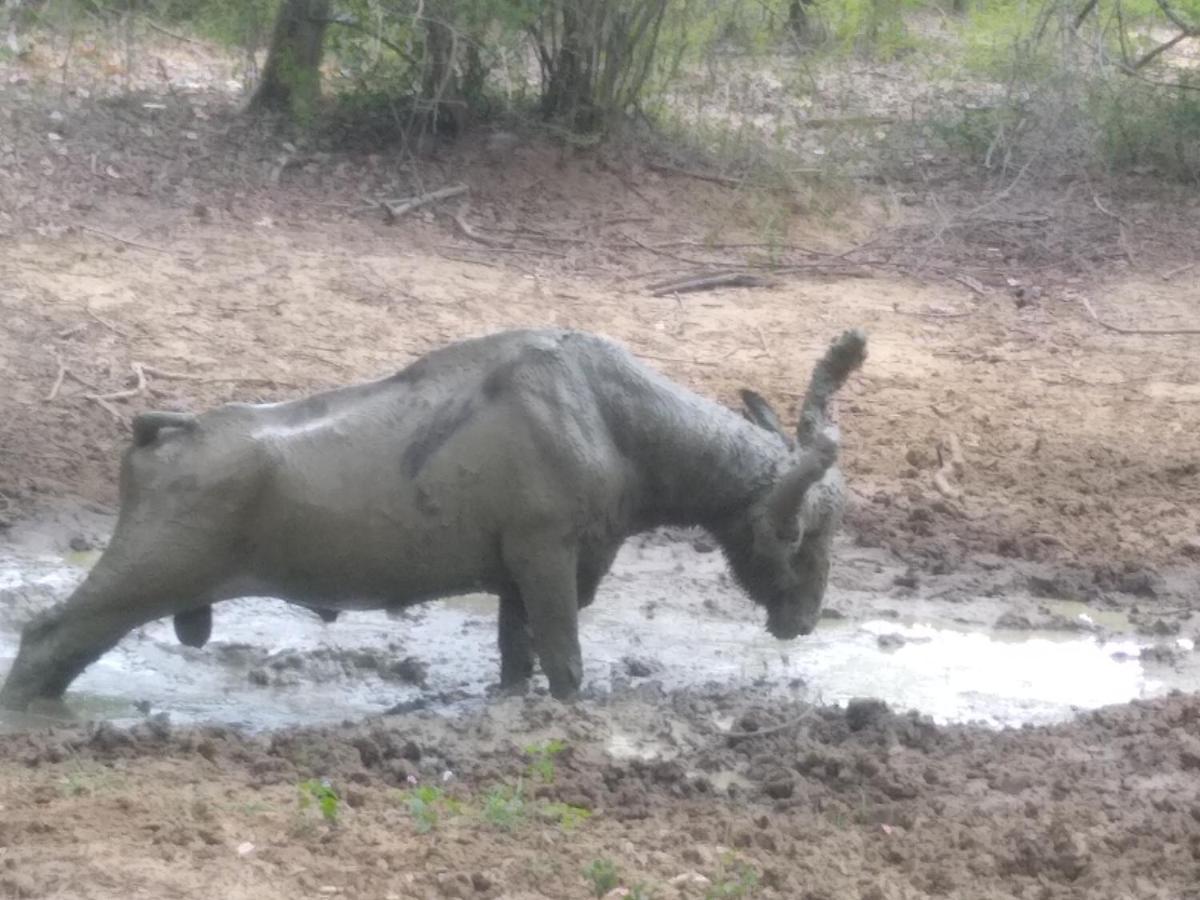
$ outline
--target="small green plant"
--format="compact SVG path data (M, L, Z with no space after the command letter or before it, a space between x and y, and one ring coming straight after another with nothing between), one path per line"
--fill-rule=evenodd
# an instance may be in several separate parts
M596 859L583 870L583 875L590 885L594 896L599 899L619 885L619 873L614 865L609 859Z
M705 893L705 900L728 900L728 898L745 898L753 896L759 877L757 871L750 865L730 855L722 859L721 866L711 885Z
M85 765L75 761L71 770L60 780L60 792L66 796L92 796L101 791L122 787L121 780L110 770L98 765Z
M571 832L592 815L592 811L584 807L561 803L549 803L542 808L542 812L548 817L557 821L560 828L565 832Z
M628 889L626 896L626 900L654 900L657 895L657 891L652 887L640 883Z
M443 804L444 796L440 788L426 784L415 789L407 795L407 804L409 812L413 819L416 831L423 834L432 831L437 825L440 819L440 808Z
M310 779L300 783L299 788L301 809L305 810L315 805L319 810L322 817L330 824L337 824L339 815L340 799L328 779Z
M552 739L542 744L535 744L526 747L524 752L533 759L529 767L529 778L538 778L544 783L551 783L555 780L556 774L555 758L567 748L564 741L557 739Z
M522 786L519 781L515 789L505 786L499 786L488 793L483 810L483 818L491 825L506 831L514 830L525 818L526 804L522 790Z

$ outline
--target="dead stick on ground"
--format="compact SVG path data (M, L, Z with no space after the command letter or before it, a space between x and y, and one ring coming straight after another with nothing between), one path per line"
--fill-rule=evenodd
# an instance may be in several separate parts
M148 389L145 370L141 364L134 362L131 367L138 381L135 387L125 390L101 394L93 394L85 395L87 399L103 403L109 401L130 399L139 396L144 396Z
M769 357L773 358L775 356L772 354L765 336L761 328L757 326L753 326L753 330L754 330L764 353Z
M385 210L390 223L412 211L437 201L455 197L467 193L469 189L468 185L461 183L442 188L431 192L404 200L395 205L385 201L379 201L379 205Z
M57 373L51 389L46 397L46 402L53 402L57 397L67 373L67 368L60 358L56 357L57 367Z
M664 173L677 175L733 187L740 187L744 185L746 180L717 174L696 171L663 164L652 163L648 166L651 170Z
M244 377L234 376L208 376L197 374L174 372L143 364L138 364L146 374L169 380L180 380L214 384L219 383L231 383L260 384L270 386L297 386L293 383L278 381L277 379L251 376Z
M939 471L934 473L932 480L934 487L946 498L952 500L960 500L964 492L950 479L961 480L965 470L965 462L958 437L952 431L947 437L943 445L939 445L937 449L940 465Z
M204 46L202 42L184 35L174 32L160 25L151 19L142 18L149 28L175 40L197 46Z
M954 274L950 277L955 281L967 287L973 292L980 296L985 296L985 291L982 285L977 280L966 275L958 274Z
M466 205L457 212L452 214L452 218L458 228L466 238L492 248L509 249L515 249L515 245L510 242L500 241L481 234L474 230L465 220Z
M1194 329L1148 329L1130 328L1114 325L1099 318L1088 298L1081 298L1081 302L1093 320L1104 329L1121 335L1156 335L1160 336L1183 335L1200 335L1200 328Z
M748 273L735 273L720 274L696 277L659 286L650 291L654 297L675 293L684 293L716 289L724 287L770 287L776 283L772 280Z
M73 326L60 330L55 336L60 340L65 340L77 334L86 329L86 323L80 323Z
M94 402L111 415L121 426L129 427L123 415L102 396L91 394L87 394L85 398Z
M1130 264L1134 265L1134 260L1132 252L1129 247L1126 233L1127 223L1124 218L1104 206L1097 195L1093 193L1093 201L1098 210L1118 223L1118 230L1119 244L1123 253Z
M1195 267L1197 263L1193 262L1175 268L1161 275L1162 280L1169 281L1178 275L1186 273Z
M113 323L102 317L89 307L85 309L89 316L106 328L121 337L128 338L129 334Z
M77 227L84 231L133 247L149 251L167 255L173 255L173 251L125 238L120 236L98 228L84 224L79 224Z
M804 713L784 723L755 731L720 731L720 735L728 739L746 739L770 736L788 731L803 723L812 717L814 710L811 708Z

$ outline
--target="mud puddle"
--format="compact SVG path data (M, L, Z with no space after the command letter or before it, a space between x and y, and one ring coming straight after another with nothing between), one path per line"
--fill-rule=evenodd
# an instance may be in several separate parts
M843 545L827 604L830 614L813 635L786 644L764 632L761 614L731 583L722 558L692 536L657 534L628 542L594 605L581 615L587 693L602 694L624 684L653 681L667 690L707 684L769 686L794 698L834 704L869 695L900 709L915 708L941 722L979 721L998 726L1066 719L1078 710L1200 687L1200 656L1186 636L1155 642L1135 635L1125 616L1064 602L1050 605L1060 621L1077 623L1078 631L992 628L997 612L1035 603L1019 596L950 602L912 590L899 597L885 589L903 569L887 558ZM131 635L78 679L62 707L0 719L0 729L29 728L65 714L125 722L165 711L175 722L221 722L259 729L298 723L317 724L424 707L450 713L482 703L493 690L498 671L495 599L472 595L401 612L348 612L328 626L311 613L267 598L233 601L216 607L213 641L201 651L179 645L168 620L151 623ZM16 650L19 627L33 612L68 594L97 554L78 550L50 553L41 545L36 552L0 552L0 671L6 671ZM619 756L654 752L633 736L611 749Z

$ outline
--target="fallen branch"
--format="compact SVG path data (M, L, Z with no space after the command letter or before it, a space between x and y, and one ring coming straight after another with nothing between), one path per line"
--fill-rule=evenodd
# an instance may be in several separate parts
M975 279L970 276L963 274L952 274L950 277L955 281L965 286L977 295L982 296L986 295L983 285Z
M743 272L735 272L714 275L700 276L672 282L651 289L652 296L662 296L668 294L684 293L716 289L724 287L768 287L775 286L777 282L761 276Z
M103 394L89 394L83 396L87 399L103 403L110 401L130 399L147 394L148 386L144 368L141 364L134 362L131 367L137 379L137 383L134 388Z
M1197 263L1193 262L1175 268L1161 275L1162 280L1169 281L1178 275L1186 273L1195 267Z
M731 740L736 740L771 736L791 730L811 718L814 712L814 708L810 708L800 715L781 724L762 729L751 731L724 731L718 732L721 736Z
M94 402L107 412L121 425L128 428L128 423L123 415L102 396L98 395L90 394L85 396L85 398Z
M380 200L378 205L384 210L387 223L391 224L403 216L417 209L438 201L455 197L467 193L469 189L468 185L461 183L442 188L425 194L399 201L394 206L391 202Z
M1097 195L1093 193L1093 198L1094 204L1100 212L1113 219L1123 226L1127 223L1125 221L1121 216L1105 207L1102 203Z
M67 373L67 368L60 358L56 358L57 366L57 373L51 389L45 399L48 402L53 402L57 397Z
M203 42L172 31L160 25L153 20L148 18L143 18L143 20L149 28L175 40L197 46L204 47Z
M1160 336L1183 335L1200 335L1200 328L1192 329L1149 329L1127 328L1109 323L1099 317L1086 297L1082 297L1081 302L1093 320L1103 328L1114 333L1125 335L1155 335Z
M965 463L957 434L950 432L944 443L938 445L937 450L939 461L939 468L932 478L933 486L947 499L956 501L962 499L963 491L953 482L961 479L965 470Z
M85 309L87 314L97 322L106 328L119 336L127 339L129 337L128 333L113 323L98 314L89 307Z
M516 249L514 243L494 239L479 233L468 224L465 219L466 208L462 208L451 216L455 224L466 238L489 247L509 250Z
M898 304L893 304L893 311L897 314L915 317L941 320L965 318L974 315L975 310L970 310L963 312L944 312L931 310L927 311L908 311L900 309Z
M666 174L672 174L733 187L741 187L746 183L746 179L696 171L664 164L651 163L647 166L652 170Z
M257 384L273 387L299 387L296 383L280 381L274 378L230 376L210 376L170 371L147 365L139 364L146 374L168 380L179 380L213 384L228 383Z
M80 323L61 330L56 334L56 338L60 340L65 340L76 335L86 329L86 323Z
M159 247L128 239L104 230L85 224L80 223L77 227L82 230L111 240L129 246L149 251L167 255L173 255L172 251Z

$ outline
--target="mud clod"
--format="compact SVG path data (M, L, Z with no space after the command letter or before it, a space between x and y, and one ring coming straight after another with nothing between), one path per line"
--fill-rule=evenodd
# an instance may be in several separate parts
M845 721L851 731L860 731L872 727L877 727L881 723L889 719L892 714L888 705L882 701L870 698L864 699L852 699L847 703L845 711Z

